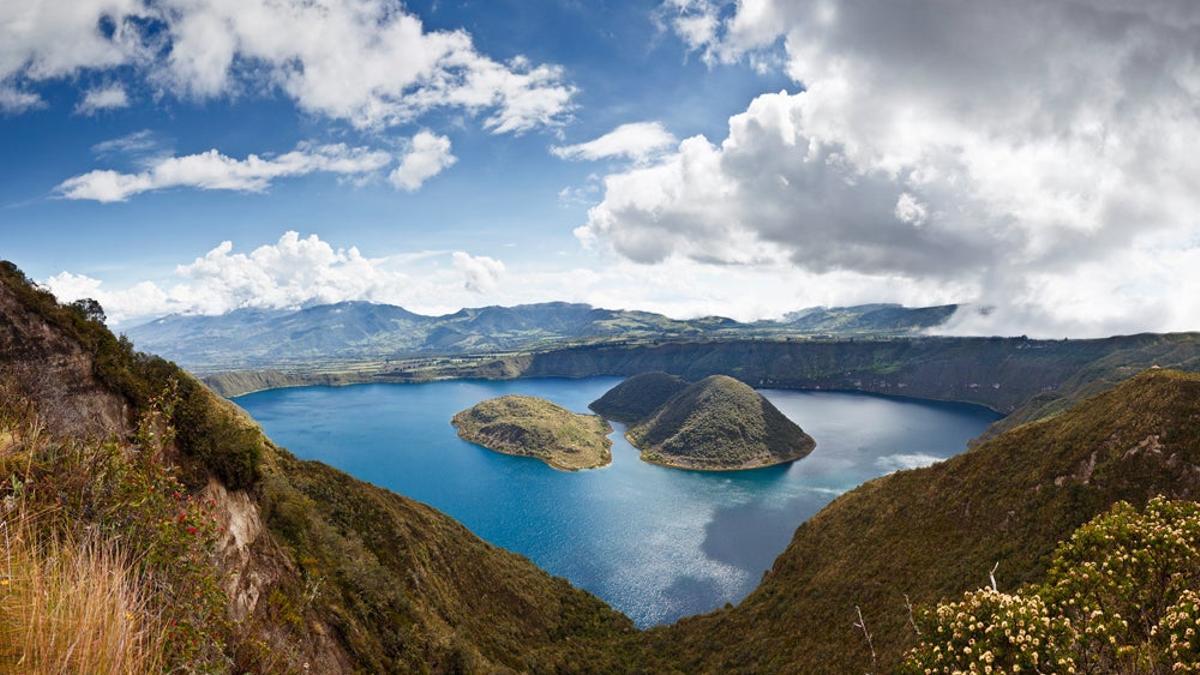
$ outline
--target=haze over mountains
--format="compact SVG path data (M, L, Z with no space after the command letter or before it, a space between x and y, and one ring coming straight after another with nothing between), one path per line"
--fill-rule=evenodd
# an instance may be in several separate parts
M443 316L424 316L393 305L364 302L346 302L288 310L241 309L218 316L170 315L124 331L140 349L168 357L186 366L200 369L250 367L318 360L383 359L426 354L447 355L530 349L554 343L600 339L633 339L744 335L802 335L911 334L943 325L957 309L957 305L911 308L893 304L874 304L835 308L815 307L791 313L779 320L746 323L715 316L681 320L650 312L596 308L586 304L553 302L503 307L468 308Z

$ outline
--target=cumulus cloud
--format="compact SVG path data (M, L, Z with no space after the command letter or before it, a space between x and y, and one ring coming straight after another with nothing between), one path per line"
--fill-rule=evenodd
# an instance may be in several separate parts
M420 188L425 181L453 165L458 160L451 152L451 142L449 138L435 134L427 130L422 130L411 138L407 151L402 155L399 165L389 174L389 179L395 187L408 191L414 191Z
M1171 300L1171 286L1153 287L1163 276L1162 265L1195 257L1200 239L1194 214L1200 211L1200 159L1182 139L1200 138L1200 5L1187 1L1023 0L1007 3L942 3L929 0L763 0L729 3L670 0L663 10L716 22L714 31L675 30L712 61L732 61L783 44L787 72L803 90L762 95L730 120L728 135L717 144L703 137L687 138L659 162L607 176L604 197L576 234L585 242L603 241L631 260L653 262L679 257L728 265L785 260L804 271L894 275L910 284L955 284L970 290L964 299L995 307L994 313L964 318L961 329L1050 335L1067 328L1079 334L1195 326L1197 302ZM1176 278L1191 274L1184 268L1171 269Z
M130 104L129 99L124 87L119 84L111 84L87 90L75 109L76 114L92 115L100 111L124 108Z
M359 300L396 304L418 312L434 314L491 304L507 305L558 300L589 303L600 307L642 309L682 318L719 314L745 321L774 317L803 306L857 304L882 300L902 303L945 302L962 293L962 289L938 284L902 285L893 277L842 272L821 276L787 265L729 267L717 276L708 264L677 258L650 267L601 251L598 266L558 259L511 266L494 257L459 251L409 251L374 257L362 254L356 247L338 248L316 236L287 232L278 241L249 250L240 250L231 242L222 242L206 253L176 267L173 277L146 279L118 288L93 276L64 272L42 281L64 301L88 297L99 300L113 323L128 324L169 313L218 314L240 308L294 308L312 304Z
M505 269L501 261L485 256L473 256L464 252L425 251L378 258L366 258L356 247L336 248L316 235L302 236L290 230L277 241L246 252L237 251L231 241L224 241L200 257L176 267L174 281L144 280L123 288L110 289L99 278L63 271L42 282L64 302L87 297L100 301L111 322L119 324L171 313L214 315L242 308L283 309L353 300L384 302L427 308L431 297L450 304L460 299L464 306L468 298L494 289Z
M501 261L485 256L473 256L463 251L455 251L453 255L453 266L464 274L464 288L475 293L486 293L492 291L496 288L500 277L505 271L505 266Z
M597 160L615 158L623 158L638 161L643 161L676 144L678 140L659 122L639 122L624 124L593 140L578 144L552 147L551 152L558 157L571 160Z
M466 31L429 30L397 0L80 0L56 3L21 0L0 4L0 104L9 109L27 108L41 100L29 87L45 81L127 65L151 85L182 97L205 99L248 92L283 92L304 110L348 122L364 129L402 124L434 108L453 107L484 115L483 126L496 133L521 132L562 122L570 113L575 88L564 81L560 66L533 63L519 56L502 63L479 52Z
M112 170L95 170L66 180L56 188L57 193L68 199L118 202L143 192L178 187L189 187L208 190L230 190L248 192L260 192L267 189L276 178L322 172L346 175L361 175L376 171L390 163L391 157L388 153L361 147L352 148L343 144L317 146L303 145L293 151L274 157L262 157L252 154L241 160L226 156L214 149L202 153L157 159L146 170L135 173L123 173Z

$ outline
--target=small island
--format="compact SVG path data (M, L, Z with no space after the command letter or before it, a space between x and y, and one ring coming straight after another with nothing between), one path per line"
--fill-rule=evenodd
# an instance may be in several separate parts
M494 451L506 454L536 458L557 469L571 471L601 467L612 462L611 441L607 436L613 430L608 422L596 415L574 413L541 398L519 395L506 395L484 401L455 415L451 421L461 438Z
M793 461L807 456L815 446L815 441L753 388L731 377L716 374L687 386L671 397L652 414L629 429L626 436L633 445L639 448L644 461L683 469L723 471L759 468Z

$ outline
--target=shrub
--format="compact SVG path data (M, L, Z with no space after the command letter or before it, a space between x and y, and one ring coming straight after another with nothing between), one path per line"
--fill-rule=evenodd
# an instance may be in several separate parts
M1200 504L1156 497L1140 511L1124 501L1082 526L1056 549L1045 582L1010 595L987 589L966 593L961 601L941 604L923 615L920 643L908 655L905 666L910 672L1021 672L1139 673L1200 672L1200 594Z

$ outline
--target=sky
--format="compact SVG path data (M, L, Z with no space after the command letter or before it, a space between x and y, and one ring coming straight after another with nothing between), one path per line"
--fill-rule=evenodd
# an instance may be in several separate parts
M1200 4L1189 0L738 0L74 0L11 0L0 4L0 254L65 300L96 297L118 327L169 313L216 314L242 307L293 307L346 300L385 301L432 314L481 305L567 300L688 317L714 313L748 321L815 305L965 303L943 332L1071 337L1200 329L1200 38Z

